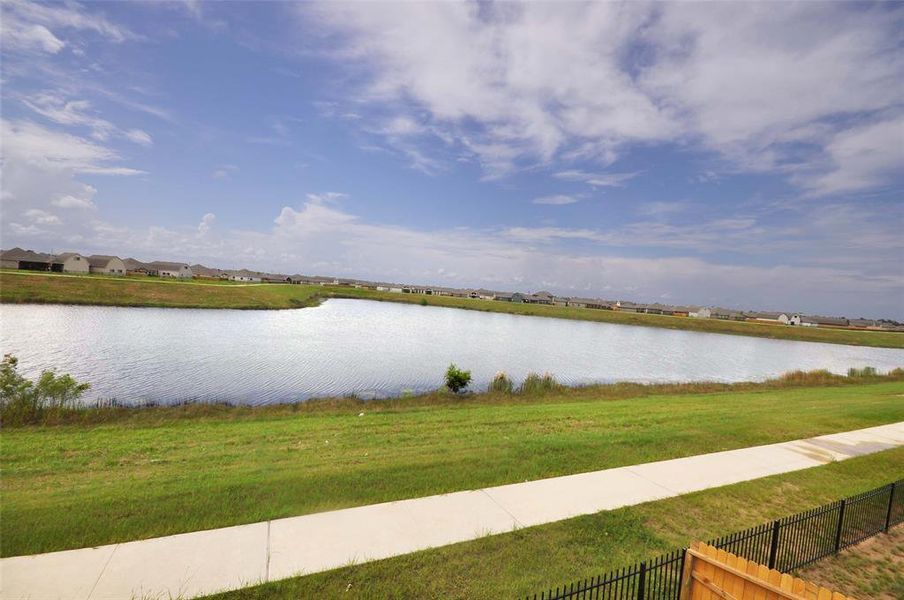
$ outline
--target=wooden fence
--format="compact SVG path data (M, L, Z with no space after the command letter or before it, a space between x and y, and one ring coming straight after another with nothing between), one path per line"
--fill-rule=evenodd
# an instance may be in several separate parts
M681 600L842 600L854 600L849 597L760 564L735 555L701 542L696 542L687 550L682 581Z

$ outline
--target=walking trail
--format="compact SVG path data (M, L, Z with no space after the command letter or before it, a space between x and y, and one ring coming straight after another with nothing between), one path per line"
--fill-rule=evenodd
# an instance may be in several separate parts
M144 598L192 598L222 591L394 556L578 516L826 464L904 445L904 422L812 438L527 482L373 505L125 543L0 560L0 598L8 600L24 598L86 600Z

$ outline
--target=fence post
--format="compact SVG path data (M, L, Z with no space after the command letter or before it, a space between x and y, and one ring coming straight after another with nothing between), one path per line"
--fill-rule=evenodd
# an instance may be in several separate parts
M776 565L780 528L780 521L776 519L773 523L770 549L769 553L768 566L769 569L774 569Z
M638 587L637 596L638 600L645 600L645 581L647 568L646 567L646 562L642 561L640 564Z
M884 531L887 533L890 527L892 514L893 504L896 491L896 481L890 484L889 502L885 522Z
M836 554L839 551L840 547L845 513L846 499L842 499L840 502L839 518L836 532L834 550Z

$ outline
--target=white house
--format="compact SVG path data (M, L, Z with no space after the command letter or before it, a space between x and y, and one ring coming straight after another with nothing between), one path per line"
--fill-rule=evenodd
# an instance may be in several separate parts
M183 263L179 263L160 261L154 261L147 265L149 275L156 275L160 277L181 278L192 279L193 273L189 265Z
M695 318L711 318L712 312L710 308L706 307L688 307L688 316Z
M765 322L778 323L786 325L790 324L790 318L787 313L775 312L754 312L748 314L749 319L754 321Z
M126 274L126 267L123 260L115 256L101 255L94 255L87 257L90 273L122 276Z
M69 252L56 255L56 262L61 263L63 272L74 273L86 273L90 272L89 260L85 257L73 252Z
M228 279L232 281L247 282L261 282L262 280L261 275L244 269L237 271L232 271L228 273Z

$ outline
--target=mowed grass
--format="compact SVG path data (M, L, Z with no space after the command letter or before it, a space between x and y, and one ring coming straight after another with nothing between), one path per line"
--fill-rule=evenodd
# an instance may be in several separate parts
M7 303L42 303L124 306L190 308L275 309L298 308L317 305L321 291L320 287L283 284L242 284L212 280L185 281L147 277L115 277L44 274L24 274L19 271L0 272L0 301Z
M442 405L386 408L362 413L345 410L272 414L265 411L153 422L127 420L97 425L7 428L2 432L2 556L10 556L97 545L380 502L580 472L812 436L904 420L904 381L871 384L683 395L657 395L621 400L600 400L596 389L568 390L565 402L542 397L535 403Z
M294 600L299 598L350 599L391 598L429 598L472 599L519 598L614 570L686 545L695 540L708 540L883 485L904 475L904 449L895 449L838 463L607 512L590 515L393 558L261 585L210 597L219 600ZM859 598L873 597L851 589L850 593ZM883 580L896 582L900 590L900 577Z
M904 348L904 333L789 326L620 312L616 311L514 303L486 300L380 292L361 288L280 284L238 284L210 280L178 281L144 277L119 278L57 274L38 274L4 270L0 275L0 302L15 303L49 303L196 308L275 309L298 308L315 305L324 299L334 297L423 304L482 311L589 321L769 338L877 347Z

